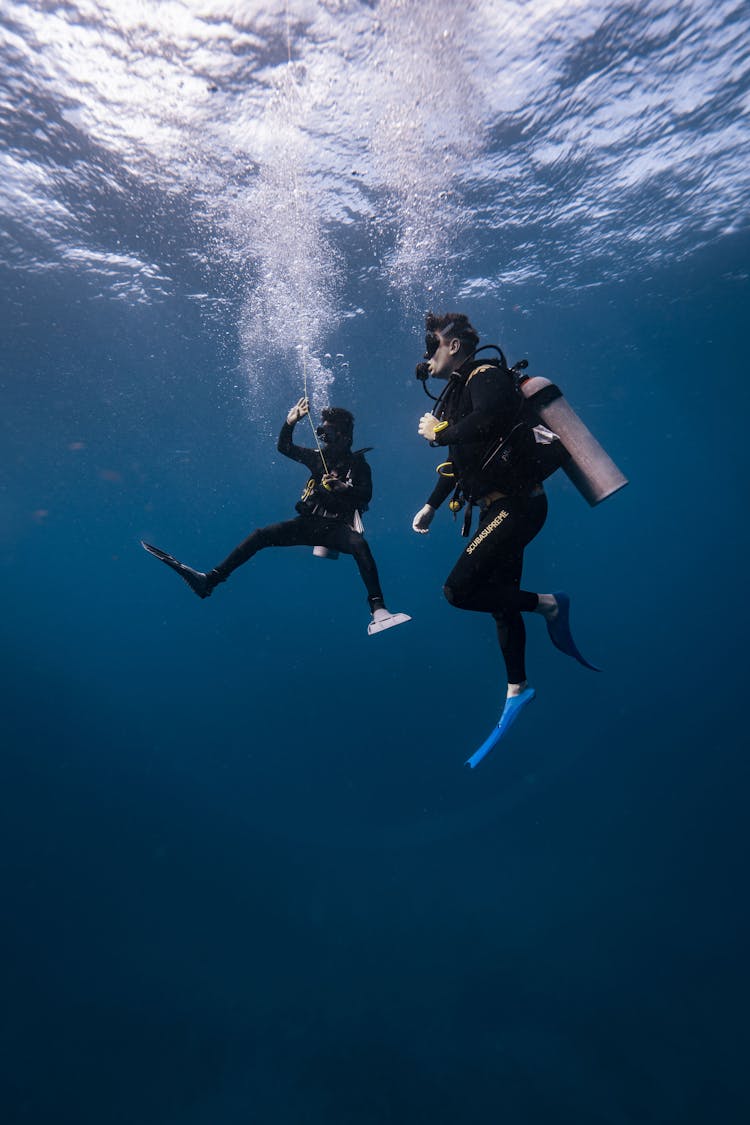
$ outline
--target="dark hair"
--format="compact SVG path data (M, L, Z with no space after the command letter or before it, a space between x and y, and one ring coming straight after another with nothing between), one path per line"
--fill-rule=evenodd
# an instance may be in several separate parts
M322 421L328 423L351 442L353 436L354 417L350 411L340 407L327 407L322 410L321 415Z
M425 317L426 332L435 332L445 336L450 339L456 337L472 351L479 345L479 336L466 315L461 313L436 314L432 312L428 312Z

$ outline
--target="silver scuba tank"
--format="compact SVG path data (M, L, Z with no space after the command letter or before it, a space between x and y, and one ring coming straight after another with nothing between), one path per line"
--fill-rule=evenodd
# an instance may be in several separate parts
M569 456L561 466L573 484L592 507L626 486L628 480L573 410L558 387L548 379L536 376L520 379L520 388L533 412L542 424L558 436Z

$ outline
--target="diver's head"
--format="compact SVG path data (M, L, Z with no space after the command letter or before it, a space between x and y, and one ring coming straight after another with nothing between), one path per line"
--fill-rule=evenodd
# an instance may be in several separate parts
M353 438L354 416L347 410L340 407L325 407L321 413L321 422L316 429L316 433L322 445L329 451L333 453L343 453L350 449Z
M434 377L447 379L456 370L474 353L479 343L479 337L466 315L461 313L436 314L428 311L425 318L425 353L424 357L429 375Z

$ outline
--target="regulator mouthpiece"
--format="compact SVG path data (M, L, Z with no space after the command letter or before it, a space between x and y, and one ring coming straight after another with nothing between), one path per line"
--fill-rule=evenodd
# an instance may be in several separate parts
M425 384L430 374L428 362L421 362L416 366L415 373L416 378L423 383Z

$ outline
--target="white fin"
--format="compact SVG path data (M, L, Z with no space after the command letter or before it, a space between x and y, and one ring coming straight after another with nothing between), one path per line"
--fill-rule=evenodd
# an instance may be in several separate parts
M411 620L410 616L403 613L390 614L386 609L377 609L374 613L372 619L367 628L368 635L372 635L401 624Z

